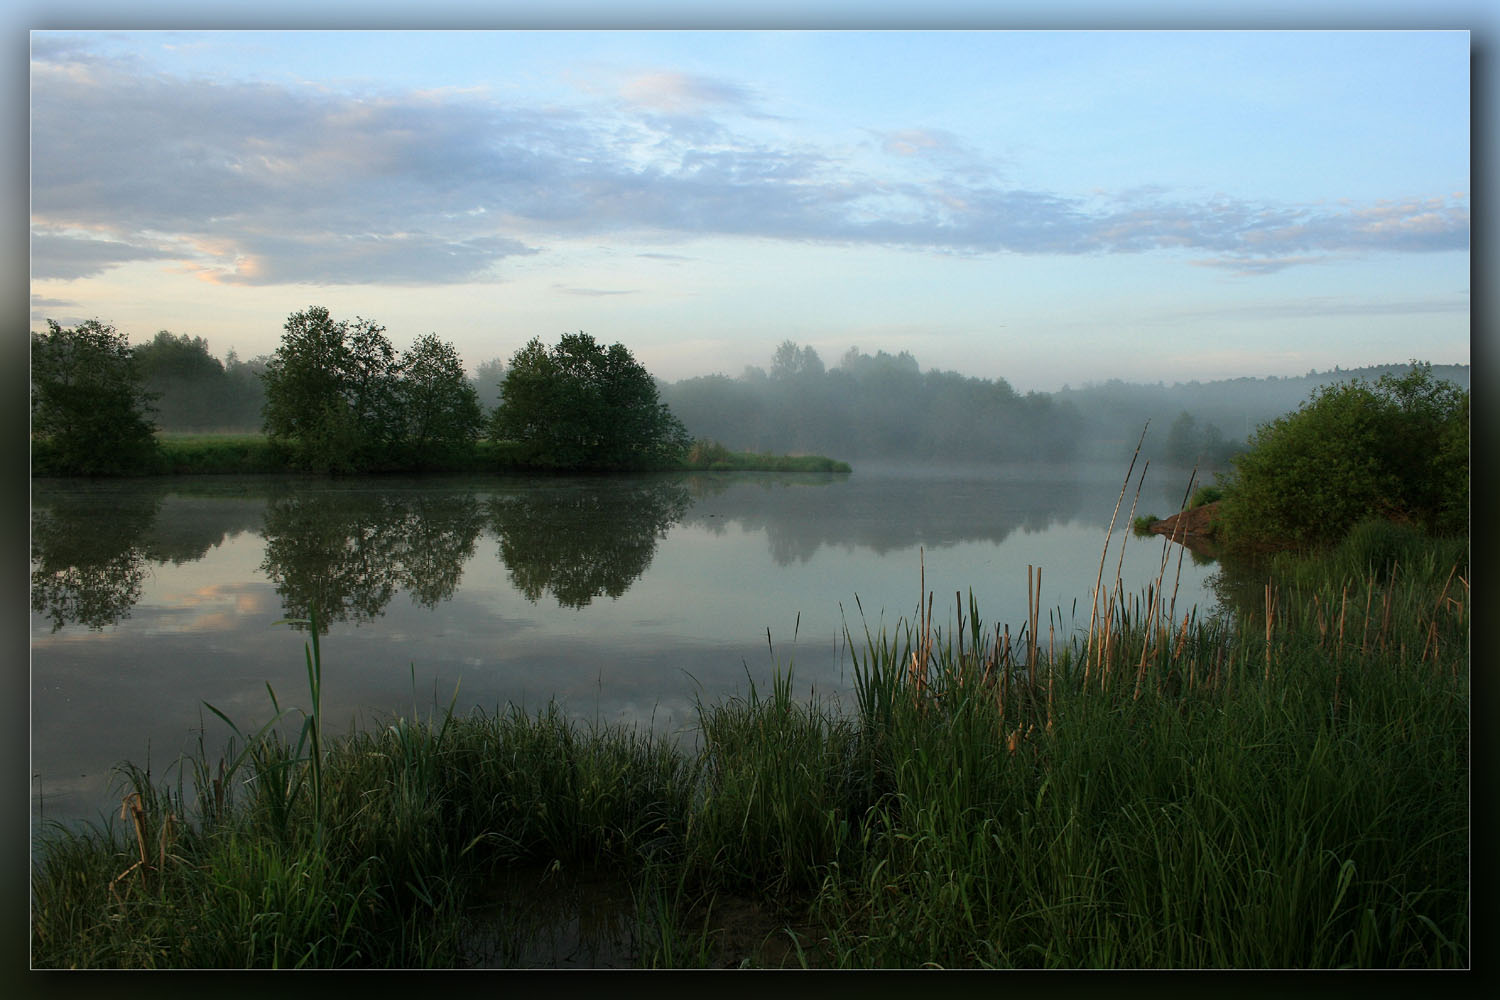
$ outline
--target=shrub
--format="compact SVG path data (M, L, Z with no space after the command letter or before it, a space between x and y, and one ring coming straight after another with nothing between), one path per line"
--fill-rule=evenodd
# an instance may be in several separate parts
M1320 548L1339 542L1356 523L1372 518L1408 522L1434 533L1460 533L1467 530L1468 486L1468 392L1432 377L1430 365L1415 362L1406 376L1382 376L1374 386L1360 379L1319 389L1296 411L1260 427L1252 438L1250 450L1237 456L1226 482L1220 516L1226 546L1243 551Z
M1197 488L1190 497L1187 505L1188 509L1192 509L1222 500L1224 493L1221 487L1213 485L1204 485Z

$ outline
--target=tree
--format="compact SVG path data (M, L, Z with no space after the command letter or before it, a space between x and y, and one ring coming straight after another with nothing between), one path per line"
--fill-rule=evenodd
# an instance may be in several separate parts
M270 439L291 449L294 462L306 468L327 471L350 471L371 466L400 437L401 423L397 394L398 367L394 350L384 335L384 328L370 320L334 321L326 308L316 306L288 316L281 343L261 375L265 386L264 428Z
M1235 452L1235 446L1224 439L1222 432L1217 425L1209 422L1199 422L1196 417L1184 410L1172 423L1163 449L1166 461L1185 468L1193 465L1214 466L1223 466Z
M791 340L784 340L777 348L773 356L770 376L774 379L807 378L812 379L823 375L826 367L812 346L801 347Z
M490 416L500 403L502 385L505 373L505 361L500 358L493 358L479 364L473 383L483 412Z
M669 462L681 455L691 441L683 425L659 399L655 380L620 343L603 348L588 333L565 334L551 350L535 337L513 355L502 388L502 399L491 420L491 437L525 444L530 462L561 468L618 469L651 467Z
M145 388L132 351L124 334L94 318L68 329L49 318L47 332L31 337L31 430L34 470L42 474L83 475L107 475L146 471L158 453L151 410L152 394Z
M483 416L475 389L466 377L462 363L454 346L430 334L419 338L403 357L400 365L399 402L405 425L405 438L420 465L436 457L450 457L472 449L483 423Z
M395 349L385 335L384 328L370 320L358 318L348 328L349 347L346 383L351 415L360 433L360 444L369 459L402 440L405 420L401 408L401 369Z
M1338 543L1359 521L1374 518L1411 522L1437 534L1467 531L1468 493L1468 392L1434 378L1428 365L1415 363L1405 376L1384 375L1373 385L1359 378L1317 389L1298 410L1260 427L1250 441L1250 449L1233 458L1233 470L1225 482L1220 518L1227 546L1244 550L1311 547Z
M266 400L262 376L269 364L270 356L266 355L257 356L247 361L241 361L232 347L227 353L224 364L225 372L226 397L224 405L224 427L252 429L261 429L263 422L263 412Z
M208 343L202 338L176 335L161 329L152 341L134 348L137 365L147 389L156 396L156 420L165 429L200 430L225 427L233 423L231 383L223 364L209 352Z

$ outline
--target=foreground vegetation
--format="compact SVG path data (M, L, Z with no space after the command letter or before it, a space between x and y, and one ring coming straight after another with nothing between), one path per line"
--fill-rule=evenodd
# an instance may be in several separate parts
M125 765L122 821L80 830L50 829L32 874L32 963L39 967L410 967L524 963L527 911L518 899L553 892L568 878L617 886L622 960L637 965L1303 968L1465 967L1470 963L1468 770L1469 600L1466 544L1394 538L1372 528L1330 555L1280 558L1231 616L1174 608L1170 569L1143 595L1105 587L1076 633L1034 601L1018 634L983 624L971 599L947 630L935 624L929 592L910 622L848 628L855 679L852 705L793 696L793 664L777 670L770 690L700 707L696 738L684 742L569 721L557 708L392 719L334 739L321 730L318 630L309 630L307 706L301 727L241 731L225 760L201 751L162 776Z

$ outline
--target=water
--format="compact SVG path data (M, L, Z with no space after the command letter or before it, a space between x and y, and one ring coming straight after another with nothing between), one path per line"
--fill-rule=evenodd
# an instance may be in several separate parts
M271 716L270 686L283 706L306 707L305 627L279 621L321 615L325 724L332 733L387 718L520 705L532 710L555 698L578 719L645 726L691 738L695 699L716 700L768 685L775 668L792 668L798 689L848 701L852 664L842 636L914 617L924 572L939 626L954 622L955 592L973 593L984 621L1018 630L1027 617L1027 567L1041 567L1041 635L1056 621L1059 639L1087 625L1088 606L1127 463L1114 467L1013 467L980 471L860 468L852 476L723 474L614 478L365 479L213 478L115 482L37 482L32 489L31 820L96 821L120 808L114 765L127 759L164 778L179 753L221 749L229 728L203 706L210 703L248 732ZM1137 594L1166 567L1167 593L1180 568L1176 611L1213 606L1209 567L1182 557L1161 538L1131 538L1127 517L1137 483L1133 478L1113 534L1104 577L1112 581L1124 540L1124 587ZM1141 491L1138 514L1166 515L1181 506L1187 476L1151 471Z

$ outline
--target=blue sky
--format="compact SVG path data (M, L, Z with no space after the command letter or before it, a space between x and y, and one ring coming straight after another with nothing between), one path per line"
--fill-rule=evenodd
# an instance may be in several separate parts
M576 329L626 344L653 373L669 380L766 364L782 339L813 345L830 366L850 347L911 351L921 364L1045 391L1115 378L1147 382L1276 375L1421 358L1438 364L1470 362L1470 34L1461 30L584 30L540 31L33 30L30 35L31 325L100 317L142 342L161 329L205 337L217 355L272 352L287 314L314 304L380 321L398 348L431 331L454 343L470 366Z

